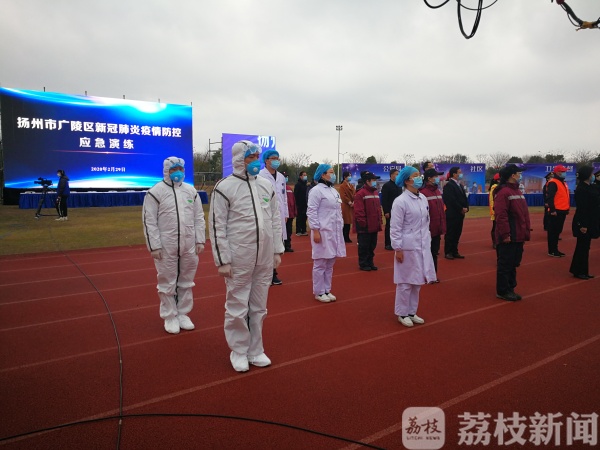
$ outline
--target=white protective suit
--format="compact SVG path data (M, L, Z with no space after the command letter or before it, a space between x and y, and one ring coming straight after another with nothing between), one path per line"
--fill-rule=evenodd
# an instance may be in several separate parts
M282 225L282 240L287 240L286 220L289 216L289 211L287 201L286 184L285 177L280 172L276 171L276 175L277 179L270 173L266 167L259 172L259 175L263 177L271 183L276 194L278 202Z
M169 171L176 163L183 166L184 160L174 157L168 157L163 164L164 179L148 190L143 202L143 225L147 248L152 252L162 248L162 259L154 259L157 272L158 283L157 287L160 300L160 317L166 320L189 313L193 307L193 295L191 287L195 286L194 279L198 263L198 257L196 253L196 244L205 244L205 221L201 200L194 187L182 182L173 182L169 176Z
M247 145L243 141L234 145L232 149L233 174L219 181L213 190L209 215L209 232L215 263L218 267L231 264L232 276L225 278L226 288L225 319L224 328L226 339L231 350L241 355L254 356L261 355L264 351L262 336L263 321L267 313L267 298L273 275L274 255L284 253L279 205L272 185L262 177L247 175L244 162Z

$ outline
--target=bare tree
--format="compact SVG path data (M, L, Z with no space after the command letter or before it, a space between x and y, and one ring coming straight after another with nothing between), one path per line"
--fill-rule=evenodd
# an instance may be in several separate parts
M374 156L379 163L383 164L387 163L389 160L389 158L387 154L378 154Z
M593 151L585 150L581 149L573 152L570 159L579 167L585 165L591 165L592 161L594 161L596 155Z
M493 168L498 170L504 166L511 157L511 155L507 153L497 152L489 155L489 165Z
M402 157L404 161L407 166L411 166L417 162L416 159L415 155L411 153L407 153L409 154L403 154Z
M343 159L347 160L343 162L354 163L364 163L366 158L361 154L359 153L349 153L346 158Z
M481 163L488 165L490 164L490 159L489 154L477 154L476 157L476 162Z

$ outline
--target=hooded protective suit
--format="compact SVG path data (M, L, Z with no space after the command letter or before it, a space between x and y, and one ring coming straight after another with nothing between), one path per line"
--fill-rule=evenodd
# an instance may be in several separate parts
M244 161L246 152L253 144L248 141L240 141L232 146L232 158L233 174L219 181L213 190L209 215L209 232L215 264L219 267L231 265L231 276L225 278L226 287L225 322L224 327L226 339L231 350L241 355L256 356L264 352L262 337L263 320L267 313L266 307L269 287L271 284L274 265L274 256L284 252L279 204L271 183L262 177L247 174Z
M205 244L205 221L201 200L194 187L181 181L175 182L170 179L169 170L175 166L184 167L184 160L174 157L164 159L163 168L164 179L148 190L143 202L143 224L147 247L152 252L162 250L162 258L154 259L157 272L158 283L157 287L160 300L160 318L171 319L179 315L184 315L191 311L193 304L193 295L191 290L198 263L198 257L196 253L196 244Z
M288 206L287 202L286 185L285 177L277 170L275 174L276 178L270 173L265 166L258 174L263 177L271 183L276 194L278 202L282 226L282 240L287 240L286 220L289 216Z

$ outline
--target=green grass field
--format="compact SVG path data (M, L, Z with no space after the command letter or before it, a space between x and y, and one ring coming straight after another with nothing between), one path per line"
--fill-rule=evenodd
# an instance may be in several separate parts
M140 245L144 243L141 215L142 207L82 208L69 208L69 222L55 222L56 216L43 216L38 219L35 218L35 209L20 209L16 206L0 206L0 255L5 255L107 247ZM472 207L467 218L489 217L489 207ZM531 207L530 212L542 212L542 207ZM42 213L53 214L54 210L43 210ZM205 217L208 211L208 206L204 205Z

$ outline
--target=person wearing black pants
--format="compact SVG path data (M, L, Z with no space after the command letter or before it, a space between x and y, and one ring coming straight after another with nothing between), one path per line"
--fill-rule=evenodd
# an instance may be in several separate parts
M68 219L67 201L70 193L69 180L65 173L62 169L57 169L57 175L59 179L57 187L57 191L56 208L59 216L55 221L67 221Z
M460 186L459 181L463 176L460 168L455 166L450 169L448 176L449 180L444 187L442 195L444 203L446 207L446 224L445 245L444 250L445 258L450 260L457 259L464 259L464 256L459 253L458 246L462 232L464 219L466 214L469 210L468 199L462 187Z
M596 189L592 184L594 178L592 166L584 166L578 170L577 177L579 182L575 191L575 198L576 210L573 218L572 227L572 231L577 240L572 262L569 270L576 278L587 280L595 277L589 273L589 253L591 245L591 240L600 237L600 190Z
M558 246L560 235L562 233L566 217L569 213L570 205L570 200L569 189L564 180L567 168L562 165L556 165L553 171L554 177L546 183L547 200L549 216L547 226L547 233L548 255L552 257L565 257L564 253L559 251Z
M355 228L357 232L359 268L364 271L373 271L378 270L374 263L374 253L377 243L378 232L382 229L382 221L381 206L377 189L377 181L380 177L368 171L362 171L361 178L364 182L363 186L356 194L354 198L354 210Z
M513 290L517 285L516 270L521 264L523 254L524 242L530 240L530 218L527 203L524 196L518 189L523 169L511 164L500 170L500 183L495 191L494 210L496 225L495 235L497 262L496 297L508 301L517 301L523 298Z
M297 213L296 222L296 236L307 236L307 189L308 181L307 172L302 171L299 175L298 180L294 187L294 195Z
M390 230L390 218L392 205L394 201L402 192L402 188L396 185L395 181L399 172L397 169L390 169L390 180L383 185L381 191L381 203L385 219L386 219L385 232L385 249L387 250L394 251L391 245Z

